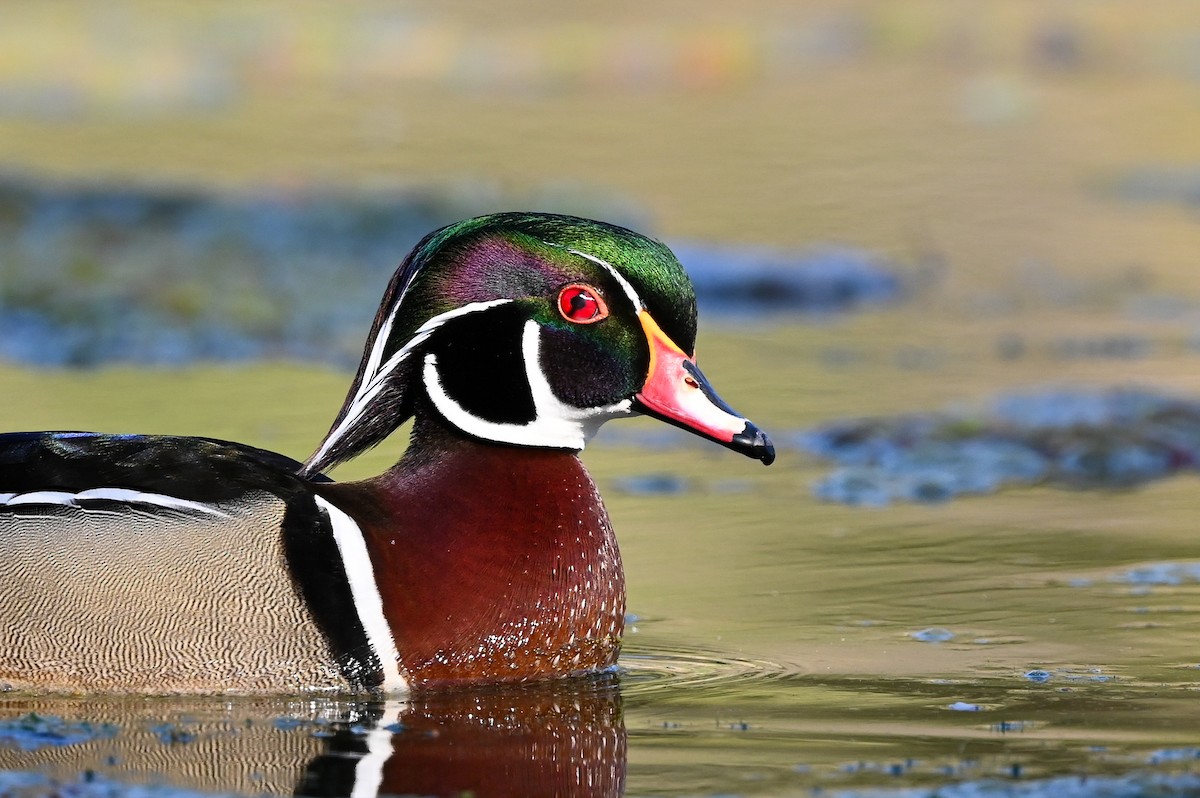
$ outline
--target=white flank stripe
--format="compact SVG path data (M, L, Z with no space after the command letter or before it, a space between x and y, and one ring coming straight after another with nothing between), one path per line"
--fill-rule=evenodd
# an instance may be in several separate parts
M221 517L229 517L229 514L211 505L155 493L147 493L134 490L115 488L96 488L83 491L75 495L77 500L101 499L139 504L148 504L182 510L194 511Z
M76 506L79 501L96 500L107 500L125 503L146 505L184 511L195 512L222 517L229 517L229 514L211 505L161 494L144 492L121 488L95 488L76 493L53 491L38 491L20 494L0 494L0 505L11 506L36 505L53 505Z
M51 491L38 491L14 495L5 502L7 506L44 504L67 505L74 505L75 494L67 492Z
M382 784L384 766L393 754L393 732L387 728L394 725L399 719L403 704L396 701L390 701L385 704L383 715L371 730L366 733L365 740L367 751L355 766L355 777L353 786L350 794L351 798L375 798L379 795Z
M620 285L636 310L645 310L645 305L633 287L623 275L611 264L597 257L584 252L569 248L566 248L568 252L577 255L606 269Z
M383 675L382 689L388 693L406 691L409 685L399 670L399 657L389 625L384 614L382 601L362 532L354 520L322 497L316 495L315 500L328 516L348 580L355 607L371 648L381 663Z
M346 415L338 426L331 432L310 460L314 462L320 460L335 443L343 437L350 428L354 426L383 387L386 379L409 354L414 349L430 337L433 331L450 319L511 302L510 298L471 303L435 316L426 321L400 349L382 366L377 365L382 356L382 343L391 327L391 317L381 328L379 337L375 340L364 376Z
M522 352L534 405L535 419L525 424L508 424L489 421L473 415L447 394L441 383L434 354L426 355L423 374L427 392L439 413L458 428L480 439L519 445L581 450L607 419L631 414L631 403L628 399L609 406L580 408L562 402L553 392L540 366L541 329L537 322L530 320L525 323L522 341Z

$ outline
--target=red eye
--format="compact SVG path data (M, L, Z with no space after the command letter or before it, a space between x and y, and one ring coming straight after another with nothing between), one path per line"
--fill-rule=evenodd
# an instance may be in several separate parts
M564 318L575 323L586 324L597 322L608 316L608 310L602 298L596 290L584 285L572 284L563 288L558 297L558 309Z

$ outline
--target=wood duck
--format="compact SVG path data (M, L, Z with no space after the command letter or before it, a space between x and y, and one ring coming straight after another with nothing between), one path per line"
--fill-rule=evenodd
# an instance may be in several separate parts
M642 413L666 421L768 464L775 458L769 438L720 399L695 364L696 298L684 270L666 246L621 227L569 216L504 212L458 222L426 235L402 263L387 287L347 397L325 438L305 463L247 445L205 438L60 432L11 433L0 438L0 686L75 691L214 692L396 692L471 682L530 679L601 671L614 666L623 630L626 595L620 554L603 502L577 455L604 420ZM411 442L397 464L372 479L338 484L322 473L376 445L412 417Z

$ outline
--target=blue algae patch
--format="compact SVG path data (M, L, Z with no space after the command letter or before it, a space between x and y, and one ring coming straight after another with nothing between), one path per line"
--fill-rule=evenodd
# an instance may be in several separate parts
M634 475L613 479L612 484L613 489L619 492L637 496L654 496L677 495L689 492L692 488L691 482L684 477L668 474L646 474L642 475Z
M1109 359L1120 360L1138 360L1149 356L1154 344L1145 337L1133 335L1111 335L1085 338L1071 337L1056 339L1051 346L1051 357L1062 360Z
M784 313L833 314L900 300L917 280L916 276L903 277L899 266L859 250L837 247L795 252L757 248L737 248L680 244L671 246L687 269L696 289L699 306L705 314L741 314Z
M454 204L416 195L386 194L355 196L280 193L260 196L216 196L183 188L44 183L0 177L0 248L4 259L0 277L0 358L43 365L88 365L111 361L174 365L199 359L237 360L270 356L339 361L354 359L390 272L421 235L459 215Z
M29 751L45 747L59 747L116 737L119 728L112 724L81 721L69 721L57 716L30 713L19 717L0 720L0 744L10 746Z
M47 366L86 366L115 361L175 365L201 360L300 359L354 366L383 291L396 265L426 232L458 219L530 201L490 196L488 191L448 193L299 191L250 194L211 194L189 188L41 182L0 174L0 359ZM715 312L839 312L900 297L903 283L884 262L848 249L806 254L689 246L680 255L697 276L698 302ZM628 203L601 197L547 197L536 203L643 229L642 215Z
M311 721L293 717L277 717L272 720L273 727L281 731L291 731L303 728L311 725Z
M1160 165L1142 167L1130 170L1112 182L1113 193L1123 200L1138 203L1167 203L1200 208L1200 166Z
M292 716L280 716L272 719L272 724L275 729L282 731L303 731L314 737L331 737L337 732L337 725L332 720L321 718L299 718ZM355 725L350 727L351 732L357 734L362 733L366 727Z
M1140 566L1110 577L1108 581L1144 586L1170 586L1200 582L1200 562L1162 562Z
M157 738L161 743L169 745L192 743L197 738L197 734L184 728L177 724L167 723L163 723L152 726L150 730Z
M1026 672L1022 675L1026 680L1037 683L1044 683L1052 680L1070 682L1084 682L1101 684L1115 681L1116 677L1105 673L1099 668L1076 669L1072 668L1062 668L1052 671L1041 669L1034 669Z
M235 793L209 793L158 784L138 784L123 782L101 776L89 771L74 779L60 779L44 774L19 771L0 771L0 796L16 798L40 798L44 796L56 798L219 798L234 798Z
M822 795L832 798L1142 798L1195 795L1200 788L1200 774L1183 773L1132 772L1119 775L1086 774L1039 779L1022 779L1020 765L1014 765L1012 770L1001 777L922 787L872 788L822 791Z
M956 633L948 629L937 627L931 627L912 633L910 636L915 640L922 642L936 643L945 642L952 640L956 637Z
M1191 762L1200 760L1200 748L1190 747L1185 747L1181 748L1163 749L1152 752L1148 755L1147 760L1150 764L1157 764L1179 762Z
M669 473L650 473L646 474L636 474L613 478L609 484L611 490L633 496L673 496L691 493L702 493L710 495L735 495L753 492L758 486L754 481L741 479L719 479L700 481Z
M1200 402L1131 389L1100 390L1059 390L1002 396L977 412L932 413L834 422L796 436L792 442L799 448L835 462L838 467L812 486L817 498L852 505L881 506L896 502L938 503L962 495L992 493L1005 486L1042 484L1083 489L1115 489L1133 487L1200 464Z
M599 430L592 443L597 445L625 446L660 451L692 448L698 451L706 450L712 444L691 433L667 424L659 424L649 427L633 424L605 424Z

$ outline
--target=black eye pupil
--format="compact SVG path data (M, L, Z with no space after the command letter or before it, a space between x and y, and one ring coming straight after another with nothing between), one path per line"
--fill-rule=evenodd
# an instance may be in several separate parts
M570 315L575 316L581 315L588 307L590 303L590 297L582 293L578 293L570 298Z
M607 311L600 297L589 288L577 285L568 286L558 295L557 308L562 317L573 322L581 324L589 324L600 320L606 317Z

